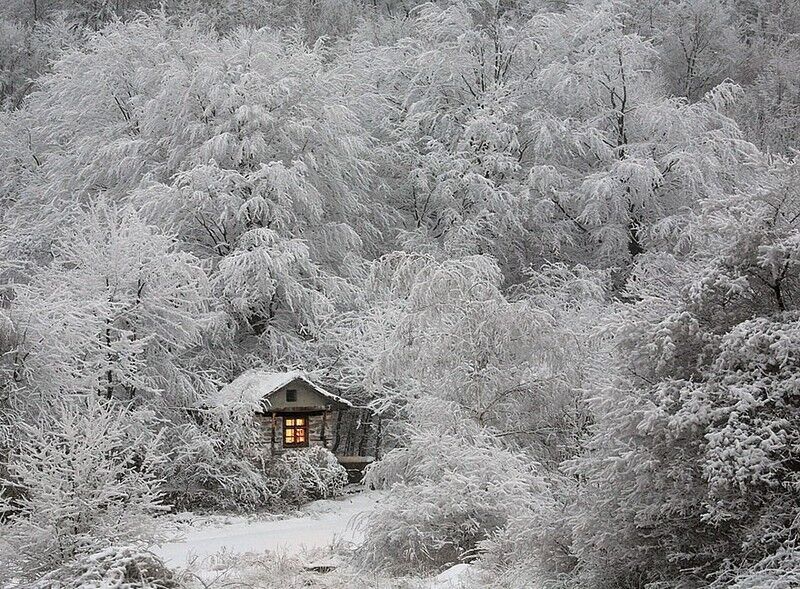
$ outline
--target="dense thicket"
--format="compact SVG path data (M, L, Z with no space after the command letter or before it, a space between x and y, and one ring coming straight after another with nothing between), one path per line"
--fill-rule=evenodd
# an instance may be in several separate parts
M59 436L84 448L75 424L89 410L118 425L108 443L109 514L125 506L112 491L129 476L139 496L125 541L132 541L164 500L182 506L268 505L278 495L263 457L253 450L248 407L227 408L194 422L186 411L248 366L300 367L376 411L387 424L387 457L370 475L371 484L390 488L389 501L366 524L365 564L399 573L435 570L457 559L478 559L488 586L528 587L535 582L602 588L730 586L786 588L800 583L800 392L800 197L796 153L800 116L800 4L795 1L452 0L425 3L408 0L169 0L15 0L0 7L0 353L0 471L13 495L15 551L31 558L44 547L36 501L62 492L33 471L58 479L67 467L45 449ZM49 567L119 542L95 512ZM140 456L114 455L126 435L148 450ZM298 495L318 493L295 480ZM53 508L70 510L63 492Z

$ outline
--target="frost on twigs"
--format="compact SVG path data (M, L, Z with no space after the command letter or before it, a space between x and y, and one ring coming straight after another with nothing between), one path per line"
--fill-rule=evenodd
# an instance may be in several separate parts
M196 412L197 419L183 423L169 424L163 431L163 447L166 458L160 466L161 488L170 502L180 509L219 509L239 511L257 509L276 502L277 497L270 479L265 472L268 456L260 432L253 420L254 404L238 403L231 406L206 408Z
M366 477L367 485L391 489L387 499L361 521L367 538L359 556L367 567L399 574L438 571L446 565L475 557L480 543L507 525L511 519L536 510L550 503L547 485L536 471L536 465L524 456L507 449L487 430L465 419L459 410L454 407L428 401L418 410L435 410L444 423L438 431L416 427L409 432L407 447L394 449L381 461L370 468Z
M181 586L173 572L169 570L161 560L152 553L132 547L112 546L92 554L80 556L49 573L31 585L31 589L176 589Z
M358 408L327 422L336 453L386 456L370 475L389 497L368 521L364 563L396 572L433 570L476 557L492 588L695 589L706 586L783 589L796 583L799 451L800 138L800 4L795 0L435 0L0 0L0 478L10 479L3 509L3 572L60 567L106 547L136 544L140 496L155 486L180 509L273 509L340 492L341 472L331 456L316 450L271 457L269 433L258 438L251 406L201 410L205 396L250 367L302 368L336 388ZM101 417L69 430L62 403L76 392L126 405L108 436L95 435ZM253 587L325 582L291 569L249 581ZM159 440L148 470L119 430L130 440ZM88 447L97 473L87 475Z
M272 483L277 489L276 494L289 504L301 504L312 500L332 498L341 495L347 480L346 470L338 462L334 454L325 448L315 446L306 449L292 450L286 452L277 459L271 466L270 474L272 478Z
M139 430L139 424L122 408L116 408L90 398L75 397L58 401L51 411L32 424L18 424L20 441L9 459L9 483L20 490L20 496L10 504L10 514L4 526L0 547L0 572L31 578L113 545L128 544L149 544L157 537L153 516L167 509L161 501L155 470L158 458L153 437Z
M349 565L349 555L336 547L307 550L295 555L280 551L239 554L224 552L191 563L188 567L177 572L177 577L185 589L220 589L229 588L290 589L373 589L377 587L384 589L431 589L431 580L418 578L395 578L365 573ZM323 570L314 570L316 563Z

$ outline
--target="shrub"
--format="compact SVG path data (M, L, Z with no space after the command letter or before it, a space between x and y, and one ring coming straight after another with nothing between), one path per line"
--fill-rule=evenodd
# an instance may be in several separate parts
M164 451L169 457L161 466L162 489L167 499L180 509L225 509L242 510L269 506L298 505L312 500L340 495L347 480L346 472L329 450L319 447L289 451L276 458L269 456L264 438L253 421L253 407L246 402L203 410L199 415L197 422L171 426L164 432Z
M362 521L366 539L360 555L367 566L398 574L433 572L453 563L473 557L481 548L481 544L507 526L511 519L533 514L549 502L546 485L535 472L536 464L526 456L510 451L491 432L464 418L456 411L446 417L439 406L440 424L450 424L439 429L412 429L407 435L408 447L391 450L383 460L368 468L365 483L378 488L391 487L391 492L378 508Z
M286 502L292 504L299 504L318 499L340 496L347 481L347 471L339 464L335 456L326 448L315 446L304 449L288 451L279 457L272 469L273 484L278 486L278 494Z
M18 423L19 442L8 462L9 484L21 490L21 496L13 502L0 545L0 568L9 574L30 577L52 570L78 557L96 552L112 545L153 541L155 530L151 516L163 510L154 469L157 463L153 437L142 433L140 422L126 410L90 399L86 401L67 400L59 402L35 424Z
M553 589L560 586L556 583L556 579L563 579L574 570L577 562L571 551L573 531L565 517L573 506L577 489L575 481L551 473L548 479L553 500L533 510L516 511L508 520L508 524L478 545L481 551L479 566L483 574L491 579L491 586L497 589L529 588L531 578L547 579Z
M188 423L169 426L164 433L164 445L168 458L162 465L161 476L164 480L162 489L169 501L181 509L254 509L277 501L274 484L267 475L258 432L252 421L252 409L244 404L234 407L216 408L203 411L197 423Z
M796 542L787 542L774 553L752 566L735 571L731 579L728 575L724 575L710 586L714 589L788 589L800 587L800 551L796 546Z
M173 574L158 557L151 553L139 550L133 547L110 547L96 553L80 557L48 574L34 584L32 589L51 589L55 587L62 589L172 589L180 586Z

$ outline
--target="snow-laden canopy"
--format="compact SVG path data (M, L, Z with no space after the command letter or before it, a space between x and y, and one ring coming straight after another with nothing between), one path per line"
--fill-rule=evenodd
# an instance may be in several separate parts
M303 382L319 394L347 407L353 407L351 402L330 392L314 383L304 372L297 370L282 372L275 372L256 369L252 369L243 373L233 381L221 389L211 399L211 403L216 406L221 406L236 402L253 403L259 403L265 400L271 395L288 385L298 380Z

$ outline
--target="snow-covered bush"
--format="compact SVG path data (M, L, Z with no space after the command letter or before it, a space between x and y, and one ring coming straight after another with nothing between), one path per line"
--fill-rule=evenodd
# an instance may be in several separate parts
M252 407L242 404L234 407L214 408L199 411L197 421L168 426L163 434L164 450L168 457L161 466L162 489L167 499L179 509L204 509L217 508L238 510L258 508L276 501L275 485L266 473L266 458L262 453L263 442L252 420Z
M90 398L85 401L72 399L61 401L35 423L18 423L19 441L9 461L9 483L22 490L21 496L12 503L12 511L0 537L0 572L29 578L53 570L77 557L94 553L113 545L153 541L155 534L152 516L165 509L158 490L158 481L154 473L158 455L153 437L141 430L141 422L126 409L103 404Z
M800 520L797 520L794 529L795 539L780 546L776 552L766 557L754 565L746 568L734 569L732 576L724 575L712 585L713 589L791 589L800 586L800 549L797 545L797 534Z
M278 458L271 469L271 475L281 497L286 502L292 504L299 504L318 499L340 496L347 481L347 471L339 464L334 454L325 448L317 446L307 448L288 451Z
M710 203L686 231L700 250L690 263L669 255L643 254L629 284L631 302L625 305L616 326L617 373L611 386L599 386L593 402L595 421L586 451L568 467L582 488L569 519L573 528L571 549L577 560L577 583L586 588L643 586L698 587L717 581L720 587L735 581L742 587L761 586L759 579L772 579L776 588L794 565L780 555L793 551L797 536L800 447L800 380L800 238L797 225L800 208L796 171L779 191L723 198Z
M51 589L55 587L62 589L172 589L180 586L173 574L158 557L151 553L132 547L119 547L113 546L95 553L82 556L49 573L32 585L30 589Z
M464 418L453 407L449 412L438 402L435 410L428 413L440 420L440 428L414 427L409 431L407 447L394 449L368 470L365 482L374 487L391 489L387 499L362 521L367 539L360 555L367 565L398 574L435 571L449 564L474 557L482 542L505 527L510 519L527 515L534 517L539 509L550 503L546 485L536 472L537 465L528 457L505 448L491 432ZM433 410L433 404L429 402L424 405Z
M210 509L243 510L269 506L298 505L312 500L340 495L347 480L346 472L329 450L319 447L289 451L278 457L269 456L269 443L253 420L254 406L245 402L197 410L195 421L178 425L169 425L163 433L163 452L169 457L161 465L162 490L169 501L179 509Z
M91 209L80 215L80 230L65 229L51 245L51 262L30 273L27 281L15 285L13 301L8 313L14 327L19 358L15 367L24 383L43 395L58 396L65 390L102 391L105 397L140 402L159 397L170 405L181 405L195 393L187 383L193 379L187 359L198 347L211 319L207 312L210 301L208 279L199 259L181 250L173 238L146 224L136 211L99 200Z
M78 43L83 34L61 14L55 14L49 19L29 24L0 16L0 107L12 110L19 107L22 101L32 88L35 80L40 74L47 70L49 65L65 48ZM0 10L5 7L5 2L0 5Z
M481 553L478 565L483 575L492 581L486 584L494 589L528 589L532 578L552 580L563 577L575 569L576 560L570 549L572 530L566 517L573 505L577 486L574 479L550 473L549 479L552 501L538 506L537 510L512 514L507 525L480 544Z
M344 556L337 551L332 554L329 547L305 550L300 554L284 551L262 553L249 552L245 553L220 552L205 559L197 559L179 572L179 579L182 589L337 589L427 589L456 589L449 585L431 585L430 579L380 577L373 574L368 574L343 564ZM316 570L310 569L309 564Z
M369 304L362 311L336 316L343 357L347 357L344 380L356 380L350 387L370 391L375 412L406 417L406 406L421 398L437 398L460 407L465 416L501 432L509 445L518 444L542 464L554 468L561 459L574 455L587 419L581 389L588 377L589 358L598 354L600 339L595 334L604 291L604 274L584 268L571 269L559 264L529 273L529 283L504 293L502 273L496 261L488 256L469 256L440 260L433 256L397 252L383 256L370 265L365 288ZM437 430L441 425L434 420L429 425Z

